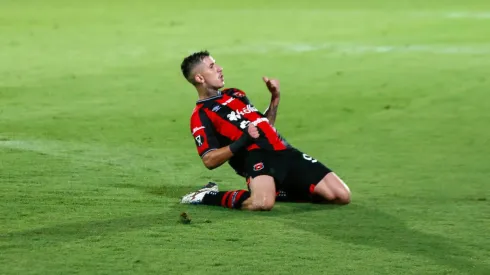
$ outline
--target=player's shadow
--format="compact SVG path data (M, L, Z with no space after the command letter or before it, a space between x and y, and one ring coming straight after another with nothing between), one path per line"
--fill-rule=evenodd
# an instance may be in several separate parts
M326 210L325 219L332 220L336 222L311 222L312 217L318 218L318 215L290 215L285 219L285 223L301 230L307 231L336 240L357 245L361 245L385 249L396 253L400 252L417 256L422 256L432 260L441 265L447 266L458 270L464 273L475 274L490 274L490 267L483 263L476 263L462 258L464 257L469 258L472 256L460 248L449 239L440 236L429 234L408 228L402 220L378 210L357 205L349 205L332 211Z

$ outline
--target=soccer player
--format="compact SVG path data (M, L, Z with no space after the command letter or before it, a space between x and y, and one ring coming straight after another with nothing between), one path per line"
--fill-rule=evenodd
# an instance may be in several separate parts
M182 74L197 90L199 99L192 113L190 124L190 128L203 164L209 169L214 169L227 162L240 175L247 179L248 190L219 191L218 186L212 182L196 191L182 197L181 203L213 205L254 211L271 210L275 203L279 191L283 191L287 194L288 200L295 201L325 202L339 204L348 204L352 196L347 185L331 170L319 161L291 146L278 132L273 125L275 121L280 95L279 81L262 78L271 94L271 102L265 114L258 111L243 91L235 88L224 89L224 78L222 69L207 51L192 53L184 59L181 65Z

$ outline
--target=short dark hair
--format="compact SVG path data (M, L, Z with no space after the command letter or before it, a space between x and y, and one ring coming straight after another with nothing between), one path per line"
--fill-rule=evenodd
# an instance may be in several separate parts
M189 82L194 83L193 79L190 79L191 75L190 75L195 66L202 62L204 58L209 56L211 54L206 50L202 50L204 51L195 52L188 56L184 58L184 59L181 64L181 70L184 76Z

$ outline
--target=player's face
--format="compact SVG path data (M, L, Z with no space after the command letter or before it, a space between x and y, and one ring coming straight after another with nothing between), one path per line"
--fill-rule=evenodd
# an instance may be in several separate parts
M213 58L209 56L204 58L201 65L201 69L199 73L199 82L205 85L210 88L220 89L220 88L224 87L224 78L222 70L222 67L217 64Z

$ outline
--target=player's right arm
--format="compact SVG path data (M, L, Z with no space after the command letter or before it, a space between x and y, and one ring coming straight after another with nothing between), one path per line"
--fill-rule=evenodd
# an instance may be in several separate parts
M263 81L265 82L268 89L271 94L271 100L269 105L264 114L267 118L272 126L274 126L276 119L280 98L280 88L279 81L275 79L270 79L267 77L263 77Z
M214 169L220 166L234 156L236 153L252 143L254 138L258 138L259 134L258 130L251 122L249 125L248 131L244 132L240 138L229 145L219 148L219 144L215 135L213 124L204 112L198 110L193 113L191 120L191 130L199 153L206 168L210 169Z
M202 157L203 165L204 163L205 167L211 170L216 168L220 166L231 158L232 158L234 154L233 153L230 148L230 146L226 146L212 151L208 153Z
M259 133L257 127L250 123L248 128L246 132L244 132L240 138L229 145L221 148L210 151L201 158L206 168L211 170L220 166L234 156L236 153L245 148L252 143L254 139L259 137Z

